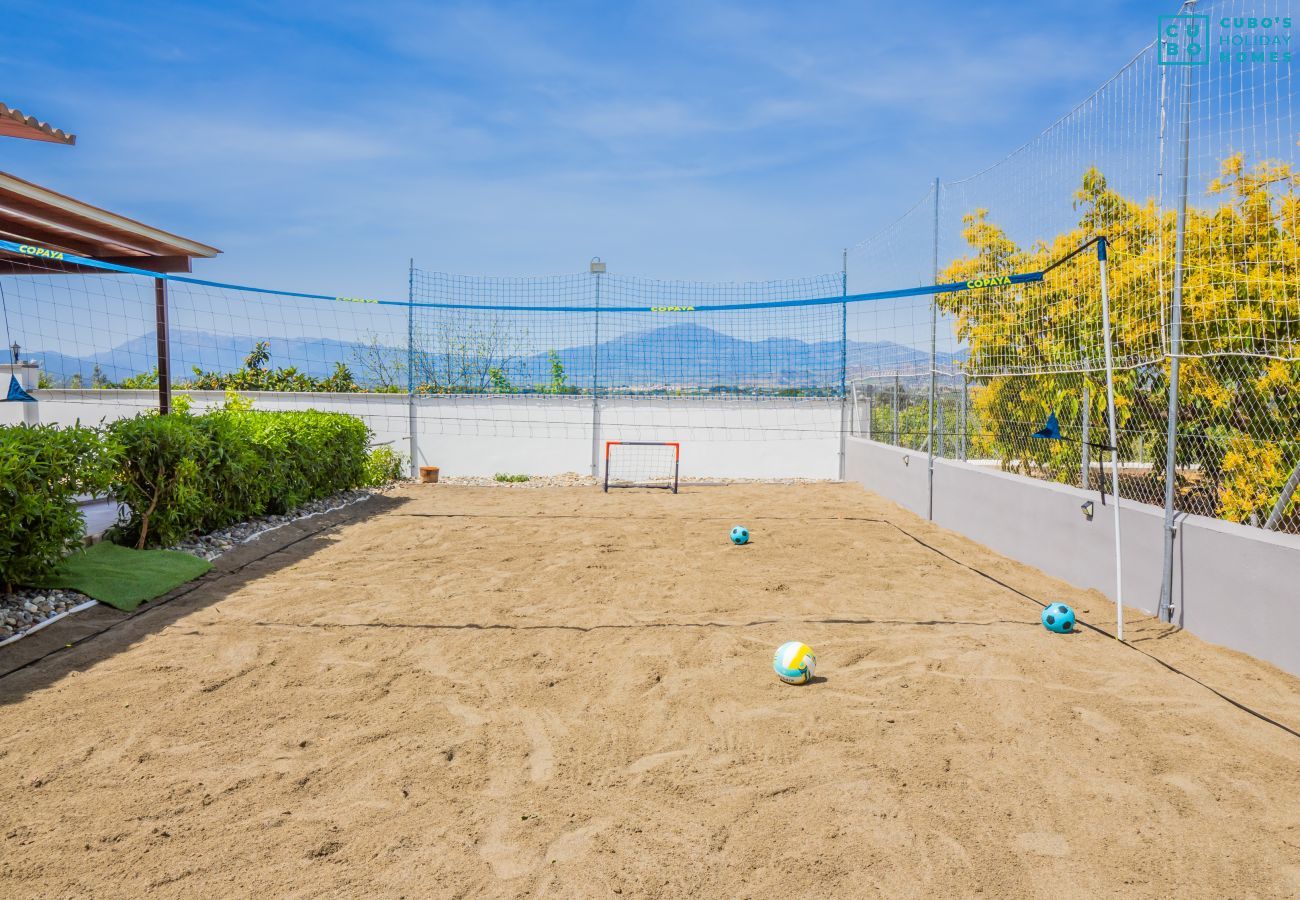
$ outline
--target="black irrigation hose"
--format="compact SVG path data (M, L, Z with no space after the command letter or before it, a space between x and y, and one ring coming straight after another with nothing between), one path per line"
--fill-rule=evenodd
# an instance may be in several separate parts
M1171 672L1188 679L1233 706L1264 722L1274 726L1293 737L1300 738L1300 732L1229 696L1175 666L1128 642L1119 642L1124 646L1152 660ZM956 558L921 539L895 523L885 520L875 520L889 525L912 540L950 561L1002 587L1007 590L1044 608L1048 605L1019 589L976 567ZM1116 635L1098 626L1076 619L1077 624L1096 633L1114 639Z
M181 599L200 588L223 580L228 577L239 573L249 566L296 545L309 538L317 536L341 523L335 523L319 530L302 535L289 542L226 572L222 572L212 579L200 578L162 602L146 605L126 617L113 622L103 628L85 635L69 644L58 647L0 674L0 681L14 674L36 665L56 654L76 647L140 617L167 606L173 602Z
M842 517L887 525L929 550L987 580L1043 608L1049 605L980 569L950 555L889 520L869 517ZM1157 663L1169 671L1189 680L1242 711L1299 739L1300 732L1230 697L1182 670L1127 642L1120 643ZM144 608L140 612L79 638L71 644L58 648L0 674L0 680L39 663L59 652L76 647L136 618L184 597L212 581L199 581L164 603ZM336 522L317 532L311 532L218 576L217 581L238 573L252 564L289 548L334 527ZM1077 624L1101 635L1114 639L1115 635L1095 625L1076 619ZM282 624L257 622L256 625Z

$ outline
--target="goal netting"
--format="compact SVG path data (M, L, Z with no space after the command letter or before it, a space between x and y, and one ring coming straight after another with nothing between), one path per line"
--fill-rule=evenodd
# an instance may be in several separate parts
M643 442L607 441L605 447L605 467L604 488L607 492L611 487L641 487L666 488L677 494L679 472L680 442Z

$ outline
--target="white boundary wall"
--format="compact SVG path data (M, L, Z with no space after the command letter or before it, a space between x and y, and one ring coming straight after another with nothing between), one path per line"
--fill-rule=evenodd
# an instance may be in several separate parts
M838 399L603 398L594 412L591 397L511 395L477 396L433 395L416 398L417 465L438 465L444 475L491 475L499 472L532 474L591 473L594 454L603 466L603 443L607 440L679 441L682 445L681 471L682 477L796 477L833 479L838 477L842 404ZM405 455L409 453L410 411L407 394L260 393L240 392L259 409L316 409L357 414L375 433L374 443L389 443ZM95 425L156 408L156 392L124 390L37 390L39 420L46 423ZM196 410L218 406L226 401L221 391L187 391ZM0 410L0 425L21 420L21 410Z
M1300 675L1300 536L1271 532L1199 516L1179 517L1174 560L1175 621L1204 639L1256 656ZM1114 600L1113 512L1099 503L1099 493L936 458L934 480L934 521L1004 554L1077 586L1096 589ZM927 508L927 455L851 436L846 442L845 477L924 516ZM1124 592L1126 604L1153 613L1158 603L1161 579L1163 511L1158 507L1123 500L1121 510L1124 551ZM1096 514L1088 521L1080 506L1094 500Z

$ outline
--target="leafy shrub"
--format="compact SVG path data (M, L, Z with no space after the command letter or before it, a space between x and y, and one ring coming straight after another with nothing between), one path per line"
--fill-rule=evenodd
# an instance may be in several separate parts
M405 458L399 453L387 446L382 446L371 449L366 459L363 485L378 487L402 479L405 471Z
M270 412L249 410L238 414L242 426L262 450L270 468L270 480L274 487L270 497L268 512L284 513L306 502L362 485L366 476L367 447L372 433L360 419L346 414L313 411Z
M265 514L271 504L276 484L272 477L273 463L264 447L259 445L247 428L241 411L224 408L194 418L208 446L201 462L203 483L207 486L204 508L196 527L197 531L208 532L232 523Z
M0 584L9 591L19 584L32 583L51 573L62 556L77 544L85 529L74 499L79 494L100 494L108 488L118 461L118 447L94 430L82 427L28 426L0 426L0 506L5 512L0 518Z
M494 480L498 482L513 483L520 483L530 481L530 476L525 474L514 474L498 473L494 475Z
M260 515L286 513L304 503L367 483L369 429L355 416L310 410L279 412L253 410L236 399L225 408L197 416L182 412L161 416L151 413L113 423L108 430L122 447L123 462L112 490L130 508L130 517L116 528L115 539L138 547L171 545L199 532L205 532Z
M318 378L300 371L295 367L272 369L269 365L271 355L268 342L263 341L255 344L240 370L231 373L207 372L193 366L194 380L185 385L189 389L312 392L355 392L361 390L347 366L341 362L336 363L334 371L328 378Z
M130 518L115 529L114 540L140 547L172 544L185 538L213 518L209 512L212 496L221 492L204 479L214 454L211 432L205 428L201 418L182 413L163 415L147 413L127 419L119 420L108 426L108 432L122 448L122 462L112 487L113 495L130 509Z

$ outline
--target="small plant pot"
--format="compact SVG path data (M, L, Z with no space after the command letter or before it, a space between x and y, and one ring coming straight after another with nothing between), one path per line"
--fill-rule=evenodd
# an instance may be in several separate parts
M419 471L420 479L421 483L437 483L439 479L439 467L435 466L420 466Z

